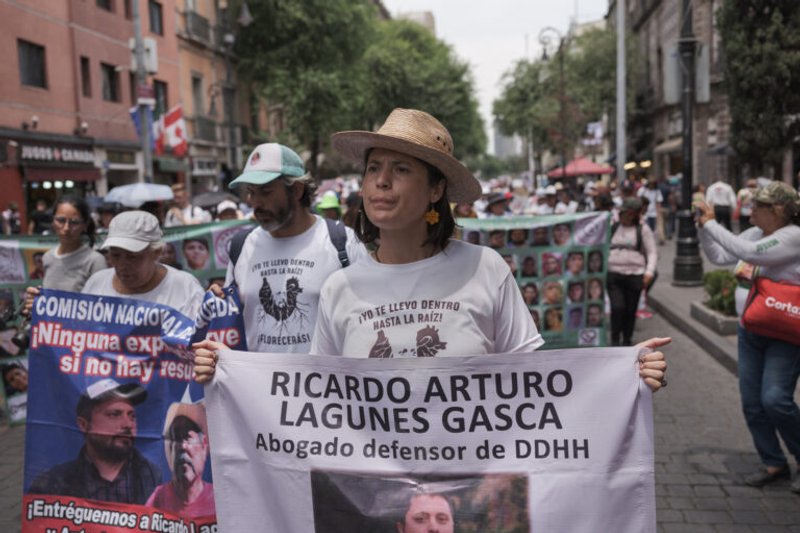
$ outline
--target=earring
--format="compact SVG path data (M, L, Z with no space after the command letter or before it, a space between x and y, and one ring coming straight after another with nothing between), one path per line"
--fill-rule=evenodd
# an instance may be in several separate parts
M434 225L438 223L440 219L440 214L434 208L432 203L428 212L426 212L424 216L426 222L430 225Z

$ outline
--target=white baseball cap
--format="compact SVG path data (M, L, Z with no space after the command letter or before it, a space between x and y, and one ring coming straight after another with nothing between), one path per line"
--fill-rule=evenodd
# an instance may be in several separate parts
M218 214L224 211L229 209L238 210L238 207L236 203L230 200L224 200L218 204L216 210Z
M161 242L163 235L158 219L149 212L135 210L121 213L115 216L110 222L107 236L101 248L106 249L113 247L121 248L128 251L136 253L142 251L151 244Z
M302 158L290 148L277 143L265 143L256 147L250 155L242 174L230 183L230 187L233 188L241 184L264 185L283 175L295 177L303 176L306 172Z

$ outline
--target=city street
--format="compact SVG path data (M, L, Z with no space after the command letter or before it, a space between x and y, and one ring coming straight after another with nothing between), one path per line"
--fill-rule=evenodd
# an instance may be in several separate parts
M669 335L674 339L667 352L669 363L669 387L655 396L656 484L659 531L664 533L723 532L800 532L800 498L790 492L788 481L765 489L748 488L741 483L741 475L757 467L758 462L740 411L736 377L676 328L657 315L650 319L639 321L635 338ZM3 426L0 430L0 448L3 452L0 462L0 531L10 533L20 530L21 496L24 428Z

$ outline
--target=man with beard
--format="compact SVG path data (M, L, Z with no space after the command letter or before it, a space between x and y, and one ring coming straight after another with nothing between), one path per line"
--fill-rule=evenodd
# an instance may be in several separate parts
M77 424L84 436L85 442L76 459L56 466L40 474L33 482L27 492L33 494L51 494L111 502L134 504L143 504L161 480L161 473L157 466L146 459L134 446L137 430L135 406L145 401L148 393L140 385L133 383L120 384L113 379L107 378L89 385L77 404Z
M164 441L165 453L172 475L172 481L158 486L148 499L146 505L175 513L182 517L194 518L215 515L215 508L213 486L203 480L203 473L205 469L209 452L207 421L204 405L197 403L183 403L175 402L168 408L164 429Z
M243 173L230 184L231 188L244 187L246 198L259 225L237 244L235 236L231 245L231 256L225 284L237 283L244 308L243 313L248 350L257 352L308 353L316 321L319 294L323 283L332 272L365 256L366 251L351 229L338 222L326 220L310 212L316 186L312 176L306 173L303 161L297 153L282 144L268 143L257 146L249 157ZM334 242L334 232L339 232L338 244ZM234 245L240 248L234 253Z

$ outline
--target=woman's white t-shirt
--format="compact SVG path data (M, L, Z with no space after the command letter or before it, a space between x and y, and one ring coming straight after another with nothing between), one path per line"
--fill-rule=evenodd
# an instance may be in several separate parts
M322 288L316 326L310 353L356 357L411 357L456 356L534 351L544 343L522 298L517 284L508 266L497 252L488 248L451 240L445 250L430 258L409 264L393 265L381 264L370 257L345 269L333 273Z

